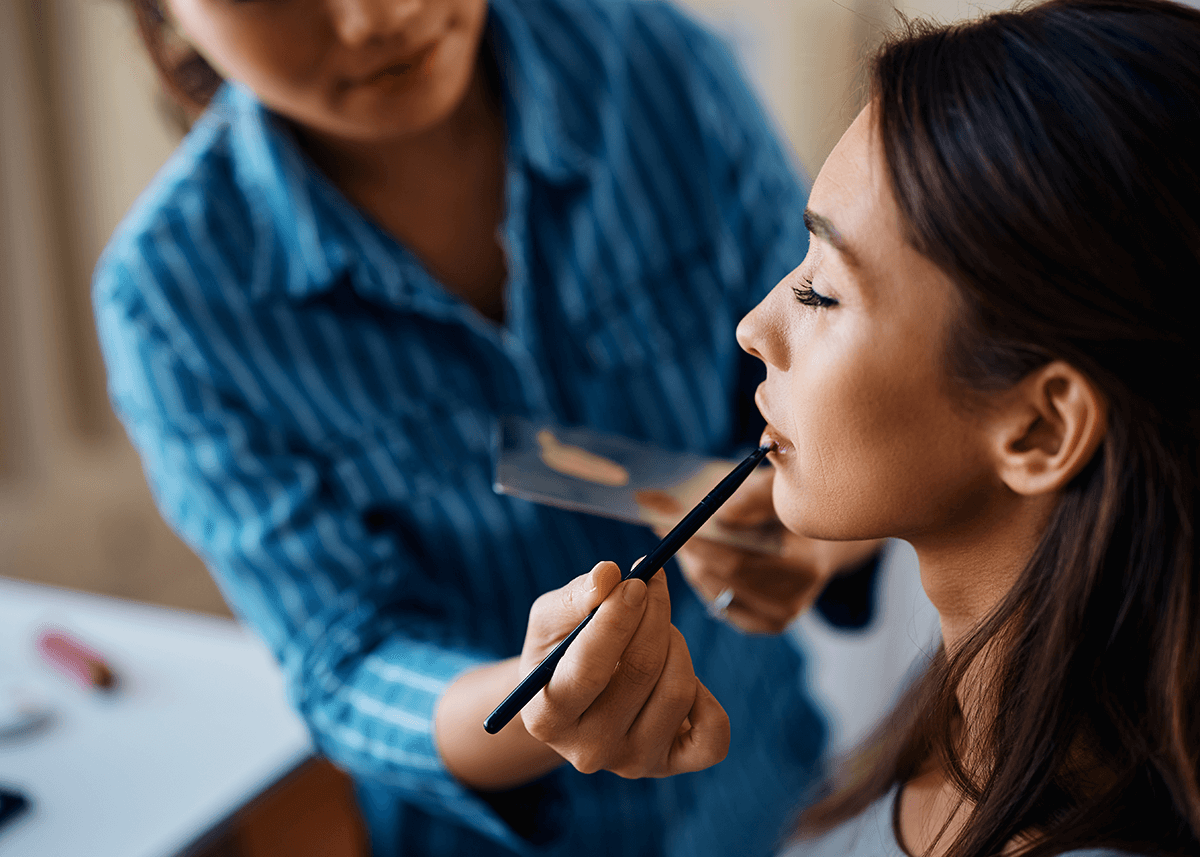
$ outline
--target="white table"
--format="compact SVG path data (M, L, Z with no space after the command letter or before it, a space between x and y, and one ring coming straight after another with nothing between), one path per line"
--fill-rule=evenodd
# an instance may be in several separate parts
M280 672L265 647L233 621L0 578L0 681L15 682L45 699L54 715L47 727L19 739L0 741L0 784L25 792L33 804L20 819L0 829L0 857L167 857L183 850L313 755L305 725L286 703ZM47 667L34 648L35 633L47 625L65 629L104 654L122 683L113 695L85 690Z

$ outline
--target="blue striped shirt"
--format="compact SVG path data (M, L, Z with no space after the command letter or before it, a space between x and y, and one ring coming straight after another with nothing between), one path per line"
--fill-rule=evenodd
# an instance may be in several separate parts
M492 431L499 414L582 425L693 452L733 455L758 440L751 395L759 369L734 343L735 323L805 254L804 188L760 109L721 43L668 4L630 0L492 0L486 38L498 61L508 137L503 243L508 271L505 323L490 322L438 285L417 258L353 207L308 160L285 124L240 86L228 83L115 233L96 270L93 297L113 403L137 448L162 514L204 559L233 609L270 643L319 748L355 776L377 854L768 854L815 775L825 731L801 683L802 659L784 638L747 636L710 620L699 601L672 571L673 620L687 638L697 672L729 712L734 739L727 760L709 770L662 780L631 781L564 768L512 794L484 795L465 789L447 773L432 739L433 708L447 685L468 668L519 653L532 600L608 557L625 566L655 542L645 529L523 502L492 491Z

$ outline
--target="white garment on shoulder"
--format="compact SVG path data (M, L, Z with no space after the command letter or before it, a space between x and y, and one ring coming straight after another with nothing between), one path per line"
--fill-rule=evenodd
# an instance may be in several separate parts
M892 822L892 808L896 793L894 787L888 794L878 800L860 815L840 825L827 833L814 838L793 841L780 852L779 857L908 857L895 837ZM1137 857L1133 854L1107 849L1084 849L1066 852L1060 857Z
M858 816L815 838L794 841L781 853L779 857L907 857L895 838L892 826L892 806L895 793L894 789Z

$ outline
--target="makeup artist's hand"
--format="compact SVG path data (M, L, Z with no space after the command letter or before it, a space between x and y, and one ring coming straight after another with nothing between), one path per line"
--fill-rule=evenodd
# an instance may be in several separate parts
M782 540L779 554L760 553L694 537L677 553L685 578L706 603L733 598L720 613L723 619L749 633L778 633L814 602L833 575L856 568L882 547L882 541L830 542L810 539L788 532L779 521L772 502L773 468L760 466L712 518L727 530L759 533Z
M670 621L670 601L664 574L660 570L647 585L638 580L620 581L620 571L614 563L604 562L562 588L542 595L533 605L520 665L521 675L526 674L599 603L600 609L560 661L549 684L520 713L527 730L585 774L605 769L626 777L666 776L706 768L722 760L728 751L731 729L724 709L695 675L686 642Z

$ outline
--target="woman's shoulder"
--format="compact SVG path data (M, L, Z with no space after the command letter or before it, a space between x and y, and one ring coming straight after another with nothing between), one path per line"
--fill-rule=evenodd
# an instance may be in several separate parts
M198 119L119 222L111 237L101 258L101 264L138 250L148 242L170 241L172 229L179 224L202 218L215 228L238 229L249 225L250 213L247 202L254 192L246 186L245 170L238 167L236 136L244 119L223 88L205 113Z
M892 820L893 806L897 793L894 787L858 815L817 836L797 840L778 857L907 857L907 853L897 840ZM1087 848L1062 852L1058 857L1145 857L1136 853L1104 848Z
M171 269L194 268L200 255L210 256L209 262L231 273L246 263L251 236L264 222L252 214L253 191L248 185L234 155L236 121L221 102L215 102L193 127L119 222L99 258L93 276L93 301L128 303L132 298L131 289L140 290L172 278L165 276Z
M683 139L693 140L713 162L707 166L715 174L726 175L730 164L744 165L760 153L769 152L768 161L793 184L797 169L779 143L779 135L726 38L704 20L666 0L492 0L517 10L553 66L564 95L561 118L586 149L623 133L635 135L634 146L643 146L648 137L672 150ZM599 118L593 105L601 103L610 107ZM604 131L596 127L597 121L611 123Z
M894 788L857 815L820 834L798 839L778 857L907 857L895 837L890 816L895 794Z
M559 18L570 18L595 24L609 23L615 26L629 26L639 22L656 21L671 22L673 26L707 32L706 28L696 24L694 16L678 4L669 0L498 0L520 7L531 22L535 22L547 13Z

